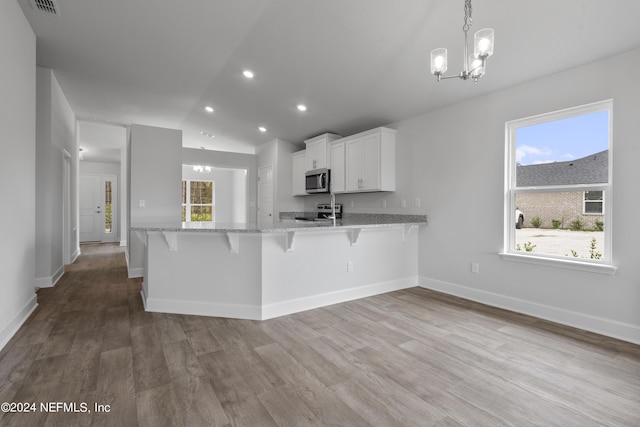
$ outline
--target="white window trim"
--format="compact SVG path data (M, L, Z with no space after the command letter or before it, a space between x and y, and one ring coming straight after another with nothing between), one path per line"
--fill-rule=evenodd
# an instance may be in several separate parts
M602 101L530 117L505 122L505 168L504 235L503 249L500 255L503 260L520 262L604 274L615 274L617 267L613 264L612 225L612 205L611 199L612 177L612 145L613 99ZM609 155L608 184L565 186L522 187L515 189L516 167L516 152L515 141L516 129L524 127L601 111L609 111L609 142L608 147ZM574 259L567 257L516 252L514 247L515 237L515 219L513 213L516 208L515 198L516 192L567 191L583 191L588 189L605 191L603 199L607 198L607 203L603 203L603 213L605 220L605 253L607 257L605 260Z

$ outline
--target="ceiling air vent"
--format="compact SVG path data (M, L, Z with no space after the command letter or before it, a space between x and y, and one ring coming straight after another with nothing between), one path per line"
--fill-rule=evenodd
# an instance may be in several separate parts
M53 15L60 16L60 11L58 6L55 0L29 0L33 8L39 11Z

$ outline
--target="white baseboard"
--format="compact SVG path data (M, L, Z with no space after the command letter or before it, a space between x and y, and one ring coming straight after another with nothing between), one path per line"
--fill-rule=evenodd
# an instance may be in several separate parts
M279 302L262 306L262 320L268 319L303 311L348 301L367 297L398 290L415 287L418 282L418 276L376 283L368 285L301 298Z
M74 262L75 262L76 259L81 255L81 251L80 247L77 247L73 254L71 255L70 264Z
M143 304L144 310L147 311L147 296L146 296L144 284L142 286L141 292L140 292Z
M144 268L132 268L128 269L128 278L137 278L144 277Z
M528 315L603 335L640 345L640 327L608 319L533 302L521 299L493 293L425 277L420 277L420 286L429 289L453 295L488 305Z
M128 274L128 278L137 278L144 277L144 268L131 268L129 262L129 256L128 251L125 251L125 259L127 267Z
M256 320L261 320L261 308L257 305L253 306L249 305L222 304L194 301L166 300L147 298L142 294L145 310L151 312L169 313L178 314L220 317Z
M127 241L125 240L120 240L120 247L124 247L127 246Z
M257 320L264 320L343 302L408 288L415 287L418 282L418 276L383 282L317 295L265 305L222 304L209 302L177 300L168 300L148 298L143 289L140 294L146 311L168 313Z
M52 276L44 277L36 277L34 282L36 288L49 288L54 287L56 283L60 280L64 273L64 266L61 266Z
M38 306L37 299L37 295L34 293L33 295L21 310L19 310L14 317L0 332L0 350L2 350L23 324Z

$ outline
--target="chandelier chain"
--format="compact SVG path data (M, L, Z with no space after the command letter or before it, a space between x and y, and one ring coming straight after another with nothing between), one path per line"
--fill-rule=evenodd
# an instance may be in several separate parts
M465 13L464 20L463 31L467 32L470 28L472 25L472 9L471 0L465 0L465 4L464 9Z

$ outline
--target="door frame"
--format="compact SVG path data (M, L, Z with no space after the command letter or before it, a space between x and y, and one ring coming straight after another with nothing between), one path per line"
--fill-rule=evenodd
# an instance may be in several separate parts
M72 229L71 222L71 154L65 149L63 149L63 187L62 221L63 239L63 264L66 265L71 264L72 260L71 243L71 235L70 233Z
M274 213L274 186L273 163L268 165L258 167L258 180L257 197L258 201L257 205L257 220L259 223L266 220L272 221ZM271 191L266 194L270 201L271 211L268 215L268 217L262 218L262 204L261 202L263 194L262 186L260 181L263 171L271 172Z

